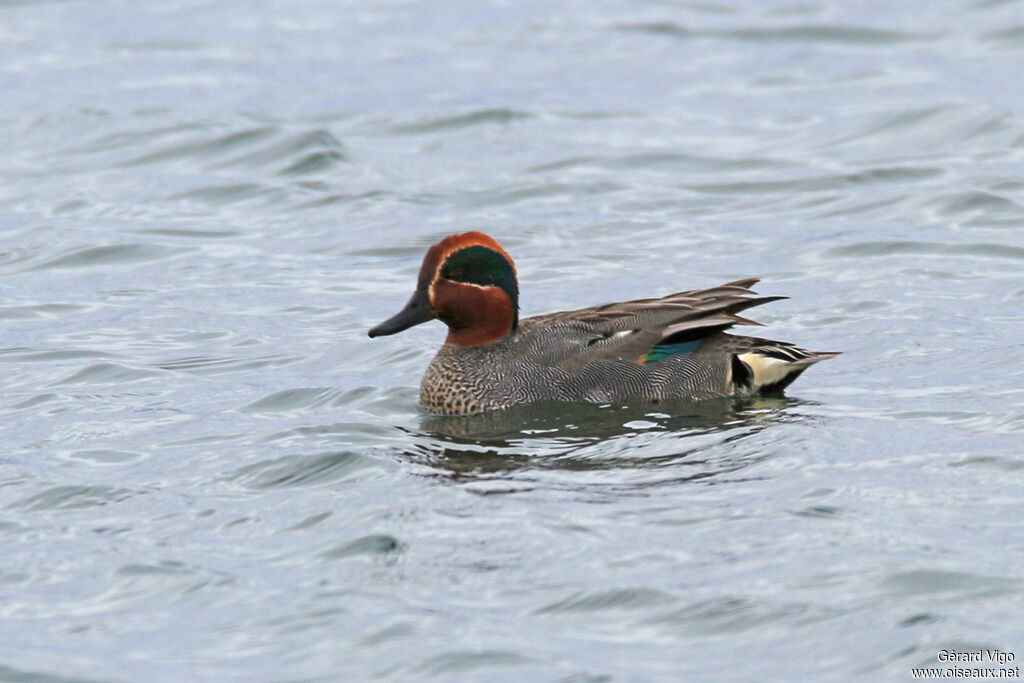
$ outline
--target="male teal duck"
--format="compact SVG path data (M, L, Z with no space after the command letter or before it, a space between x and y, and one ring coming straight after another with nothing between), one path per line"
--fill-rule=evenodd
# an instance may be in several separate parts
M369 331L370 337L394 334L437 317L448 326L448 337L425 372L420 389L420 400L427 410L446 415L467 415L541 401L642 404L739 396L783 390L813 363L839 354L830 352L810 352L789 343L724 333L735 324L759 325L737 314L745 309L787 297L758 297L750 288L758 279L739 280L708 289L679 292L661 298L636 300L518 319L518 284L513 260L491 236L475 231L449 236L428 249L420 269L416 291L402 311Z

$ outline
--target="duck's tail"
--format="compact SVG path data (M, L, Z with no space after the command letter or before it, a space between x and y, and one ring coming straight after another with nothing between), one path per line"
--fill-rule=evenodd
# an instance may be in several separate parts
M733 354L732 371L732 381L738 390L744 393L771 393L781 391L794 381L810 366L820 361L840 355L840 352L812 352L788 343L752 338L747 338L754 343L748 351Z

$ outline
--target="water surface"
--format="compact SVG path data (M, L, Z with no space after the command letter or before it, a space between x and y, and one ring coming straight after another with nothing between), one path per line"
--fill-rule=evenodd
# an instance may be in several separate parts
M1024 27L1021 2L772 2L403 3L9 2L0 6L0 366L0 459L0 679L52 681L195 680L904 680L944 649L998 648L1024 658L1024 505L1021 499L1024 432L1024 97L1019 86ZM416 407L418 379L444 334L439 323L370 341L365 330L395 312L411 293L422 252L446 233L485 229L517 259L524 316L761 276L760 293L792 297L756 311L765 335L845 355L812 368L784 397L660 412L589 407L469 419L429 417Z

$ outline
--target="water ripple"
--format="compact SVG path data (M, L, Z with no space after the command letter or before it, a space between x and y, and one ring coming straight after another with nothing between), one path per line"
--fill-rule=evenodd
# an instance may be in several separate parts
M188 158L216 158L241 147L248 147L277 133L273 128L263 127L255 129L234 132L224 135L211 138L202 138L184 143L180 142L160 150L142 155L125 163L126 166L133 166L158 163L172 160ZM138 137L124 138L117 142L122 144L129 141L152 144L152 135L139 135ZM97 149L107 149L110 145L109 141Z
M511 109L497 108L480 110L454 116L447 116L395 127L396 132L404 134L419 134L456 131L461 129L488 124L507 124L526 119L530 117L528 113Z
M72 485L54 487L16 502L9 508L30 511L61 510L71 510L104 506L122 501L136 494L127 489L107 485L97 486Z
M375 534L362 537L352 541L341 544L321 554L319 558L330 561L358 556L391 556L396 553L400 553L405 549L405 545L398 540L391 536Z
M706 183L687 185L687 189L708 193L728 195L761 195L769 193L819 192L825 190L841 189L856 185L868 185L883 184L889 186L900 183L913 183L936 178L943 175L943 170L936 168L893 167L895 168L876 168L858 172L774 181L759 181L720 183Z
M754 42L773 42L820 43L879 46L894 45L909 42L919 42L935 40L941 36L936 34L913 33L859 26L813 25L798 25L773 28L708 29L694 29L672 22L618 24L614 27L619 30L687 38L721 38Z
M97 267L105 267L122 264L143 263L167 259L186 253L191 249L163 245L138 243L132 244L127 243L76 249L58 257L32 267L31 270L70 269Z
M846 257L883 257L906 254L969 258L976 257L995 259L1024 259L1024 248L1007 245L982 243L968 244L949 244L909 241L872 241L831 248L826 253L831 256Z
M56 382L54 386L74 384L85 384L89 385L114 383L118 384L152 378L160 376L159 372L138 368L134 368L117 363L105 362L92 364Z
M350 452L333 452L312 456L285 456L249 465L237 470L229 479L249 488L260 489L314 485L328 483L345 477L357 469L364 467L369 463L366 457Z
M654 606L663 606L676 601L675 597L658 590L646 588L634 588L630 589L620 589L589 594L579 594L564 598L539 609L537 613L567 613L599 611L620 609L629 610L642 609Z

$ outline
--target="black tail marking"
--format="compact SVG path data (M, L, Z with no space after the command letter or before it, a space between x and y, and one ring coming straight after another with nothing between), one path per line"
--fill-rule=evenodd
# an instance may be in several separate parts
M777 382L760 387L759 391L763 394L771 394L780 393L794 381L806 370L806 365L805 367L793 370Z
M750 389L753 387L754 377L753 370L734 353L731 357L732 377L732 383L739 388Z

